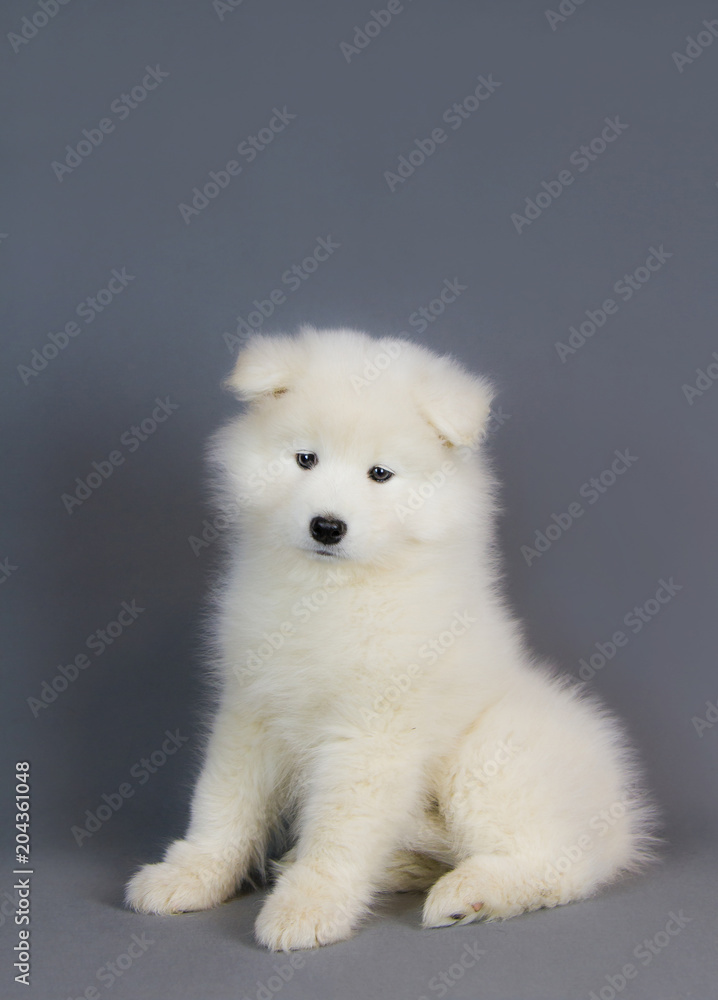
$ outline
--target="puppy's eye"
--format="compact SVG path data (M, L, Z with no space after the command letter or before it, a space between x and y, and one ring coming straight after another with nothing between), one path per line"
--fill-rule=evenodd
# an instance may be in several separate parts
M310 453L300 452L295 455L297 463L301 468L307 469L311 469L318 464L318 456L314 453Z
M392 478L394 474L393 472L383 467L375 466L368 471L369 478L379 483L385 482Z

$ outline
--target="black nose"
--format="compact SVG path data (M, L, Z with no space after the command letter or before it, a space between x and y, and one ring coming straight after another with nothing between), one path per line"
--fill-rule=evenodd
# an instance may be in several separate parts
M312 536L317 542L327 545L333 545L338 543L346 533L347 529L346 523L340 520L316 516L310 521L310 532Z

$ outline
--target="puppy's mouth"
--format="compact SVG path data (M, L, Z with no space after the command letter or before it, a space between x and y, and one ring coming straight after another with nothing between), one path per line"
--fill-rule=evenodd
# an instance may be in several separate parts
M336 547L319 546L315 547L303 547L304 551L310 555L325 559L327 558L339 560L347 558L346 553Z

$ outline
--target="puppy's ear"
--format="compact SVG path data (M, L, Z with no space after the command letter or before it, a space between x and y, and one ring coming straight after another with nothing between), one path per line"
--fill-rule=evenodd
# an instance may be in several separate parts
M449 356L440 358L433 358L426 368L418 402L421 413L447 443L454 446L475 446L486 434L491 403L495 393L489 381L470 374L457 362Z
M296 376L296 350L292 338L281 336L268 336L257 335L252 337L239 355L233 371L225 380L223 386L231 390L243 401L252 401L264 397L281 394L289 390Z

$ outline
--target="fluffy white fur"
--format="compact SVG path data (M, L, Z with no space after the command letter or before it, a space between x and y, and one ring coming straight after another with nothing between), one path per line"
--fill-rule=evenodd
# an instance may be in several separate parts
M353 933L379 891L428 888L423 923L433 926L513 915L586 897L621 873L636 868L652 854L654 813L643 794L633 756L617 723L597 701L534 660L500 594L494 548L495 484L479 445L489 416L492 389L453 361L403 340L374 339L355 331L302 329L296 337L255 337L241 354L227 384L250 405L214 438L211 454L221 471L225 509L239 511L226 582L218 593L214 633L221 694L195 793L187 836L169 847L162 863L143 866L128 883L127 902L141 912L167 913L212 907L227 899L264 862L272 834L289 818L292 843L256 923L257 940L271 949L307 948L341 940ZM339 518L349 526L339 545L320 545L308 530L314 516ZM377 484L367 474L376 465L393 471L393 478ZM314 453L319 461L311 470L298 466L296 453Z

